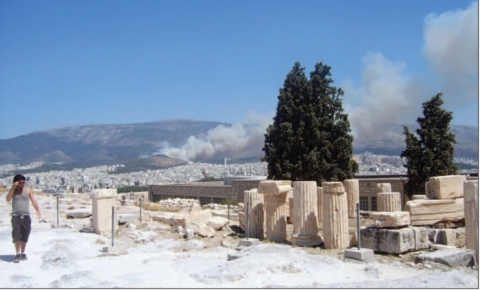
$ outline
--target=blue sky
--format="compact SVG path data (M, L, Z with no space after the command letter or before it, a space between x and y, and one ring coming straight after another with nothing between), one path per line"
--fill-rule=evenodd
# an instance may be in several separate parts
M276 110L278 91L295 62L299 61L308 75L318 61L330 66L335 86L344 88L344 106L356 134L369 134L385 122L413 123L421 113L421 104L439 92L444 92L445 108L454 112L453 124L478 125L478 2L459 0L406 0L272 1L160 1L89 1L40 1L2 0L0 7L0 139L6 139L41 130L80 125L134 123L180 118L244 124L250 122L270 122Z

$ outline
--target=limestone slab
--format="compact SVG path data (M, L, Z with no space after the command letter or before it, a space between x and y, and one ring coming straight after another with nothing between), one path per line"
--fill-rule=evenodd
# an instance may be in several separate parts
M446 199L462 197L464 196L464 182L466 181L466 177L462 175L448 175L446 176L440 176L430 177L425 187L426 195L429 199Z
M345 258L349 258L361 261L365 261L370 262L375 260L374 255L374 251L371 249L362 248L360 249L346 249L344 252L344 256Z
M206 225L211 227L212 228L217 231L221 230L228 222L228 219L226 218L221 217L217 216L215 216L206 221Z
M462 250L464 249L445 249L427 253L423 253L419 255L415 258L415 263L419 263L425 261L429 261L443 264L452 267L464 267L473 266L475 262L474 258L474 254L475 254L474 250L468 249Z
M76 219L86 218L92 216L92 209L90 208L82 208L78 209L68 210L66 214L67 218Z
M126 213L128 214L118 214L118 222L119 224L123 224L129 222L129 223L133 223L139 220L136 214L130 214Z
M260 194L272 194L277 195L285 193L286 194L289 192L292 187L292 181L284 180L261 180L256 191Z
M412 228L394 229L385 229L372 227L368 227L361 230L361 242L362 248L368 248L378 252L399 254L423 249L422 248L427 246L428 242L422 242L416 245L416 241L428 241L428 230L416 231Z
M372 218L374 222L374 226L380 228L394 228L406 226L410 225L410 213L407 211L397 211L395 212L374 212L370 214L370 218Z
M411 225L432 225L441 222L454 222L462 220L465 216L464 205L464 198L458 198L456 199L448 199L438 200L432 199L408 201L405 206L405 211L410 211Z

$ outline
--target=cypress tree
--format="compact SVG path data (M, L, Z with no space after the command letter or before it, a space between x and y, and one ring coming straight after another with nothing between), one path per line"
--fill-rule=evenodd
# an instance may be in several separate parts
M288 75L278 97L277 111L273 124L268 127L263 150L265 154L261 161L267 161L268 179L285 179L294 181L307 180L313 180L318 182L340 180L353 177L354 173L358 171L358 165L351 157L353 150L353 137L349 135L350 127L347 114L343 113L341 98L343 91L332 86L333 81L330 77L330 67L318 62L310 76L310 81L305 76L303 69L297 61Z
M405 185L405 191L410 198L415 194L423 194L425 191L425 183L431 176L455 175L458 169L454 162L454 144L456 143L455 136L450 129L450 123L453 118L453 113L442 109L443 102L441 92L423 104L423 117L416 118L420 128L415 131L419 138L409 131L408 127L404 126L404 133L406 136L406 149L401 153L401 157L407 160L406 167L409 180Z

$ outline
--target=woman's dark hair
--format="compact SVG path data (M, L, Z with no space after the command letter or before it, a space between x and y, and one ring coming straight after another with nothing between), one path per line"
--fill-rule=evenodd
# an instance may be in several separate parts
M21 181L26 180L25 176L21 175L22 174L19 174L15 175L13 179L13 183L19 181Z

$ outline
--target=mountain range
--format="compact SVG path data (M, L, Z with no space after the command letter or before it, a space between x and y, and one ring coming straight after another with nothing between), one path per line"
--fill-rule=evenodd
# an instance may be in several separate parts
M144 123L108 125L95 125L75 126L35 132L13 138L0 140L0 165L7 164L21 164L34 162L61 163L69 168L116 164L136 164L141 167L163 167L186 163L177 159L161 155L160 149L167 147L182 147L191 136L201 140L207 136L209 131L220 125L231 126L227 123L208 121L199 121L183 119L175 119ZM362 153L366 151L379 155L399 156L401 151L405 149L405 139L402 125L389 125L374 138L363 139L359 137L355 138L354 145L354 153ZM478 127L457 125L451 125L451 131L456 137L457 144L455 144L456 157L461 157L478 160ZM260 147L257 153L243 161L258 161L263 154ZM220 158L214 156L208 161L219 162ZM415 130L415 125L408 125L411 130Z

